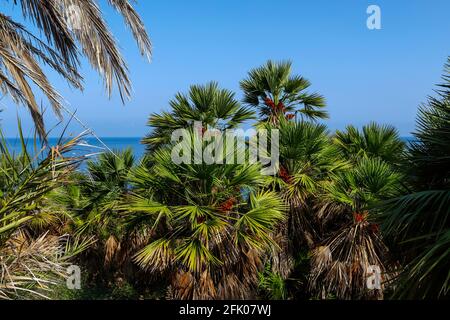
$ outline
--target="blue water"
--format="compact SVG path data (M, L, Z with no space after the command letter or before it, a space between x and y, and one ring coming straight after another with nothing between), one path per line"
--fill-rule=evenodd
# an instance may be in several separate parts
M136 159L140 159L145 153L145 146L141 142L142 138L138 137L109 137L105 138L100 138L103 143L111 150L124 150L130 148L133 152ZM89 144L103 149L98 149L103 152L105 148L96 138L88 138L83 140Z
M130 147L137 161L145 154L145 146L141 142L141 137L113 137L99 138L106 146L106 147L99 141L95 138L91 137L87 137L81 140L81 145L76 147L73 151L71 156L89 155L89 158L95 159L95 156L100 153L107 152L109 147L110 150L124 150ZM8 138L7 142L13 152L18 152L21 148L21 144L19 139L12 138ZM49 138L49 145L52 146L58 144L58 138ZM33 154L33 141L31 138L27 143L28 148ZM405 143L409 143L414 139L411 137L402 137L402 139Z
M137 137L122 137L112 138L114 137L100 138L100 140L107 146L105 146L95 138L91 137L88 137L81 139L80 144L73 151L70 156L88 155L88 158L94 158L97 154L105 152L109 149L115 151L124 150L128 148L132 149L136 160L140 159L145 154L145 146L141 144L141 138ZM7 142L12 152L19 152L21 149L21 143L19 139L13 138L8 138ZM33 139L26 140L28 150L35 155L34 149L35 150ZM50 137L48 142L50 146L54 146L58 144L59 139ZM40 145L38 144L37 148L39 149Z

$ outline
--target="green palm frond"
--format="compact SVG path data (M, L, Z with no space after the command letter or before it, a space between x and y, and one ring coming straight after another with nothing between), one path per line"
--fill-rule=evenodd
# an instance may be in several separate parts
M263 272L259 272L259 284L258 286L260 290L264 291L265 295L271 300L285 300L288 296L286 285L286 280L278 274L271 271L271 265L267 264Z
M170 143L171 134L174 130L181 129L191 129L195 122L199 122L204 130L211 128L223 130L237 127L244 122L248 120L254 119L254 113L248 108L242 107L236 99L231 91L225 89L221 89L216 82L212 82L205 85L195 85L190 87L189 93L185 95L181 93L176 94L175 99L169 102L173 111L159 114L152 114L149 119L148 124L153 130L143 141L148 147L153 150L158 146Z
M35 218L37 224L41 214L48 214L40 209L39 204L42 204L48 194L60 186L68 177L70 173L74 170L81 159L68 156L73 149L78 143L80 136L63 142L56 147L51 148L43 146L34 156L30 152L30 148L21 133L21 142L22 148L21 152L17 155L9 151L10 147L0 132L0 180L5 182L0 188L2 196L0 200L0 242L3 238L7 239L9 235L19 228L29 223Z
M266 64L258 68L253 69L248 73L248 77L240 83L241 88L244 92L244 103L257 108L259 112L263 122L277 123L280 118L284 118L288 112L295 113L299 112L301 116L307 119L323 119L328 117L328 113L323 109L325 106L325 101L324 97L316 93L308 93L304 91L310 87L310 82L302 77L295 75L291 75L292 69L292 63L289 61L276 62L269 60Z
M350 206L352 210L359 211L367 210L382 201L394 197L400 193L400 183L402 175L394 170L390 165L378 158L363 158L352 168L332 175L331 182L324 185L326 192L323 196L326 202L330 201L343 204Z
M444 83L439 86L438 97L430 97L427 104L420 106L417 122L417 128L414 134L415 139L408 145L407 166L409 193L386 202L382 207L384 214L383 226L385 233L399 243L400 250L404 252L401 258L406 267L396 282L397 288L394 297L421 298L446 298L450 289L449 278L449 257L450 250L448 245L450 222L449 216L450 194L450 102L450 57L443 77Z
M352 125L348 126L345 131L336 131L333 141L337 148L344 158L353 161L356 159L363 157L377 157L392 164L399 164L404 155L404 149L405 145L402 141L397 130L393 126L383 125L379 125L375 123L371 123L368 125L363 126L361 131Z

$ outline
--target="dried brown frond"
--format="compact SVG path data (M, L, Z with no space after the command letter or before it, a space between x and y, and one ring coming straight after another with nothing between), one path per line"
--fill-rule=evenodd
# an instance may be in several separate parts
M61 260L64 254L65 244L67 237L57 237L46 234L34 239L23 232L19 231L12 236L0 249L0 299L33 298L47 298L47 294L51 291L51 287L60 283L65 279L67 263Z
M370 223L366 221L352 223L341 229L321 246L317 247L313 252L311 262L310 288L322 298L326 298L334 296L340 299L353 299L357 298L361 299L382 298L386 281L390 276L394 269L388 263L389 253L378 232L372 228ZM379 289L370 290L366 284L372 266L377 266L381 272L381 276L383 280Z
M121 247L120 243L114 235L110 235L110 236L105 243L105 256L104 260L105 265L109 265L113 260L118 252L120 251L120 247Z

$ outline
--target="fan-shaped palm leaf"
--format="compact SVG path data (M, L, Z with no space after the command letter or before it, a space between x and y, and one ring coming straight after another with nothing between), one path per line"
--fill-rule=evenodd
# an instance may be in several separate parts
M204 130L213 128L222 130L226 129L235 128L244 122L254 118L253 113L247 108L240 106L239 102L234 98L234 94L228 90L219 88L217 83L212 82L204 86L197 85L191 86L189 93L185 95L178 93L173 100L169 103L172 109L172 112L164 112L160 114L152 114L149 119L148 124L152 129L152 132L142 141L152 150L161 145L169 143L173 131L177 129L188 129L193 127L195 122L199 122Z
M288 61L278 62L268 61L265 65L250 71L247 79L241 81L240 85L245 94L244 101L245 103L258 109L263 121L268 121L276 124L280 117L292 118L297 111L303 116L309 119L322 119L328 117L328 113L322 109L325 107L325 100L321 95L314 93L308 93L304 91L310 87L310 82L304 78L296 75L291 75L291 71L292 63Z

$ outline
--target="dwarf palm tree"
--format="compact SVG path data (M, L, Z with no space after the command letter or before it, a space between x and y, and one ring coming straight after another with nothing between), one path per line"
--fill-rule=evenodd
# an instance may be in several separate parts
M372 221L376 214L371 209L382 201L395 196L399 193L401 177L391 166L378 158L362 158L351 168L333 174L330 180L323 185L323 193L316 205L317 214L323 218L324 240L313 251L311 263L310 286L313 292L323 298L334 296L341 299L364 298L380 298L383 294L383 286L372 291L366 286L367 279L372 271L374 265L386 279L393 270L388 260L388 250L381 237L378 225Z
M52 287L60 283L66 276L65 270L68 265L68 259L83 250L89 245L89 241L73 241L67 236L62 237L53 235L47 232L34 235L38 230L34 227L49 219L48 212L44 207L49 193L63 184L76 167L80 159L69 156L78 142L80 136L65 142L61 141L53 148L44 147L40 148L36 140L29 144L23 137L19 121L20 145L21 149L18 153L11 151L11 147L0 132L0 299L27 298L46 298ZM30 152L35 147L35 153Z
M313 209L314 200L320 193L321 184L328 179L329 174L347 165L337 155L337 151L331 143L325 125L304 121L290 121L281 118L277 126L265 125L270 130L275 128L279 130L280 162L278 174L269 178L271 190L278 191L289 207L288 219L280 226L277 236L281 250L278 254L273 256L272 269L286 279L292 270L294 260L299 251L300 246L313 248L320 239L317 224L318 220Z
M240 85L245 95L244 102L249 105L258 109L262 120L276 123L278 118L282 117L293 118L298 111L302 117L310 119L322 119L328 117L328 113L322 109L325 107L325 100L321 95L314 93L309 93L304 91L310 87L310 82L306 79L297 75L291 75L292 62L274 62L269 60L265 65L250 71L247 79L241 81Z
M133 171L132 180L134 187L134 193L128 196L123 207L130 215L129 222L140 236L143 247L135 256L135 260L143 269L167 274L170 282L168 297L179 299L206 299L247 298L252 297L258 281L258 271L262 269L266 251L275 246L272 234L277 223L283 219L284 206L281 200L275 193L258 191L264 180L258 165L242 164L176 164L171 157L171 146L166 146L149 155L147 159Z
M334 296L341 298L355 298L382 297L383 290L369 292L365 284L369 268L376 265L383 274L394 269L388 262L388 251L378 230L378 225L372 221L377 217L377 211L372 209L382 201L400 194L401 176L395 169L399 164L402 158L404 145L395 129L389 126L382 126L372 123L361 130L349 125L345 131L337 131L332 140L337 156L347 163L346 167L334 172L322 184L318 201L314 204L315 212L321 223L321 240L313 251L310 280L310 285L313 291L323 297Z
M131 149L127 149L123 151L116 151L100 154L96 160L87 161L87 171L72 175L71 180L66 184L52 193L50 206L56 211L70 216L72 223L68 226L76 234L93 237L96 241L89 251L91 257L97 261L99 260L107 267L116 267L121 264L113 262L123 262L125 256L121 254L127 251L126 244L122 247L126 234L122 217L118 209L120 203L123 196L130 191L129 174L135 162ZM98 263L94 267L98 272Z
M21 142L22 150L18 155L10 151L10 147L0 131L0 193L1 197L0 202L0 244L19 228L38 220L45 211L41 210L40 206L50 192L58 187L65 181L81 159L67 156L77 144L80 136L65 142L60 142L56 147L50 148L45 147L37 150L35 156L30 153L25 139L21 136Z
M153 130L143 141L149 149L153 149L159 146L170 142L172 132L177 129L192 127L196 121L201 125L200 130L204 131L208 128L213 128L222 130L236 128L244 122L253 118L253 112L246 108L241 106L231 91L219 88L217 83L213 82L203 86L199 85L191 86L188 95L178 93L173 100L169 103L172 109L170 112L164 112L161 114L152 114L149 119L148 124Z
M277 127L280 134L280 161L279 182L285 187L282 188L284 196L292 205L298 208L307 206L307 198L312 195L317 194L317 191L322 181L327 179L329 174L348 165L337 154L335 146L330 143L330 139L325 125L302 121L293 122L282 119Z
M387 202L384 226L386 233L392 236L398 242L403 253L405 268L397 283L396 297L417 298L447 298L450 291L450 164L450 57L445 69L444 82L438 91L438 97L430 97L427 104L420 107L417 122L417 129L414 135L415 139L408 148L407 165L410 192L403 196Z
M103 77L109 95L116 83L122 100L130 96L130 81L127 74L127 67L96 1L68 0L21 0L12 2L13 8L20 6L24 24L0 12L0 90L5 95L9 95L16 102L25 105L31 114L38 132L43 138L45 134L42 113L37 102L35 88L39 89L47 97L50 104L57 115L61 115L62 99L52 86L48 79L46 68L53 70L65 79L73 87L77 89L83 89L83 78L78 71L81 57L86 57L89 62ZM151 45L142 22L129 0L110 0L107 2L122 15L137 41L142 54L150 57Z

